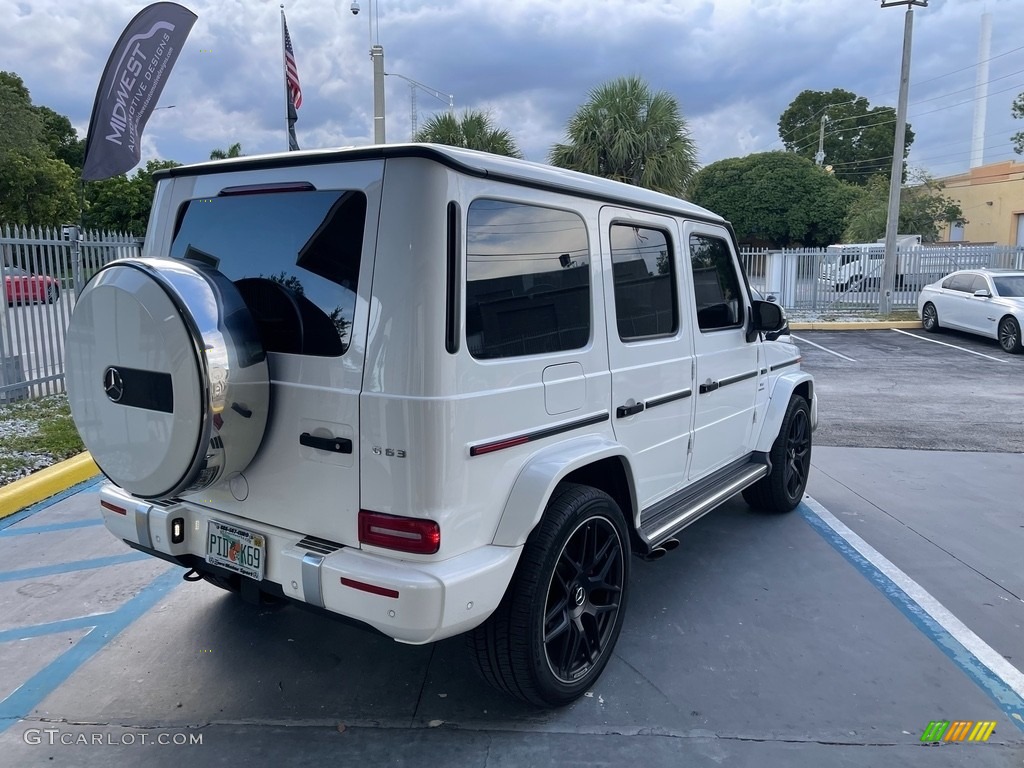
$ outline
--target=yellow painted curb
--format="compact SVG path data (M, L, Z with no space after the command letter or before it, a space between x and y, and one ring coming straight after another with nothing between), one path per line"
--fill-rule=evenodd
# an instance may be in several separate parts
M4 518L92 477L99 473L99 469L87 451L72 458L43 469L0 488L0 519Z
M818 330L840 331L845 330L872 330L895 329L908 329L921 328L921 321L881 321L859 322L829 321L815 321L813 322L790 322L790 328L797 331Z

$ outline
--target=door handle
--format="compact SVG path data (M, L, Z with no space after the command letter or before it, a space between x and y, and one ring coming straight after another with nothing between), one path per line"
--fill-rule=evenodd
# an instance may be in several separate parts
M717 390L720 386L719 381L711 381L710 379L704 383L699 385L699 392L702 394L711 392Z
M616 414L617 418L625 418L640 413L645 409L645 405L642 401L633 405L625 405L617 407Z
M352 454L352 442L349 438L327 437L314 436L306 431L300 435L299 441L301 445L321 450L346 454Z

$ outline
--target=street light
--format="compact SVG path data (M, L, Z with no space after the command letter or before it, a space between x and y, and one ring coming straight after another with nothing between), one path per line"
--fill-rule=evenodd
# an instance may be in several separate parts
M369 7L368 18L368 25L371 44L370 53L373 69L374 114L373 123L375 144L386 144L385 131L384 63L384 50L379 41L379 24L378 11L379 3L375 4L372 0L368 0ZM352 1L350 8L353 15L358 15L360 11L360 6L357 0Z
M419 88L443 103L446 103L450 112L454 112L454 98L453 94L444 94L438 90L403 75L394 72L390 73L385 72L385 76L397 77L409 83L410 91L411 133L411 141L415 136L418 128L417 115L416 89Z
M899 94L897 109L885 239L885 257L879 302L879 314L888 317L892 308L892 295L895 288L897 265L896 239L898 227L904 156L907 103L908 99L913 23L913 6L927 7L929 0L881 0L882 9L906 4L905 24Z

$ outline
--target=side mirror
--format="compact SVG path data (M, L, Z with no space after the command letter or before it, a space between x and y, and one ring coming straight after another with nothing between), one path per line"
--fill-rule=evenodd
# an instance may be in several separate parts
M783 309L780 305L767 301L754 300L752 304L752 324L751 331L748 335L748 340L752 342L758 333L763 332L767 334L778 333L786 327L787 323Z
M991 292L986 289L982 289L974 291L973 295L978 298L991 298L992 296Z

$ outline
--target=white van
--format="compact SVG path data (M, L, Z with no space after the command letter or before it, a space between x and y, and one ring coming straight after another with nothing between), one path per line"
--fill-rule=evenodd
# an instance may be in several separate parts
M752 505L781 513L797 506L806 486L817 410L813 383L795 346L777 338L786 321L778 305L751 299L729 225L713 213L664 194L542 165L440 146L413 144L248 157L160 172L142 258L111 263L92 278L77 301L68 337L68 386L74 421L106 478L99 501L107 528L130 546L189 568L188 579L203 578L248 600L289 599L361 622L401 642L421 644L466 632L472 656L486 679L514 696L542 705L563 705L587 691L608 661L622 625L629 594L630 553L653 559L678 544L679 531L741 491Z

